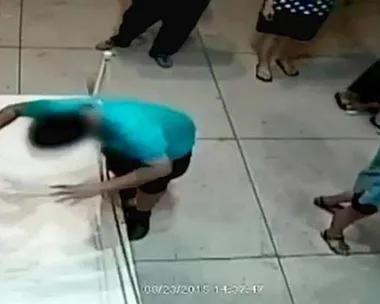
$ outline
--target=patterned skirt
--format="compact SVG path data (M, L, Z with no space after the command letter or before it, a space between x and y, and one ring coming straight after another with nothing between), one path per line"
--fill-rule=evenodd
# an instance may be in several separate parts
M258 32L288 37L299 41L304 42L312 40L328 17L335 5L335 0L275 0L274 9L275 12L273 18L269 21L265 19L261 12L260 12L256 28Z

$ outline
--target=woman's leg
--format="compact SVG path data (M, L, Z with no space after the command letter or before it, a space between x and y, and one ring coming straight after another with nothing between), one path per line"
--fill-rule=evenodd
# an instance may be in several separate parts
M290 38L285 38L287 39L284 39L278 54L278 58L276 62L283 71L287 76L298 76L299 72L294 63L294 62L296 58L299 47L299 42L298 42Z
M281 44L281 40L284 39L271 34L263 34L259 42L256 46L257 55L258 59L258 63L256 67L256 77L260 80L265 81L263 82L268 82L272 81L272 75L271 64L275 53L278 48Z

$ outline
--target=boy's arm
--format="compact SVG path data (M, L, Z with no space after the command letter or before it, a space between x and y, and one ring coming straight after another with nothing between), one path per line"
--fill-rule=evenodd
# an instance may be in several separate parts
M157 133L154 136L154 140L145 138L145 141L140 137L135 137L132 145L137 155L140 155L141 161L148 166L140 168L130 173L101 182L88 184L72 185L61 185L51 187L59 190L54 195L63 196L63 198L59 200L62 201L69 199L74 199L90 197L102 193L118 191L118 190L132 188L137 188L142 185L168 175L172 172L172 161L164 154L166 144L164 139Z
M21 116L24 110L28 103L29 102L23 102L25 103L20 103L9 105L4 108L0 111L0 129L4 128L5 127L11 123L20 116Z

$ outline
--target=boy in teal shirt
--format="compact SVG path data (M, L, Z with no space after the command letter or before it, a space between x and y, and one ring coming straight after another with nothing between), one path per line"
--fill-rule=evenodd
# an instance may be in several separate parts
M82 199L108 192L119 191L127 223L129 239L134 240L141 239L148 233L151 211L154 206L164 194L171 180L181 176L186 172L190 163L196 136L196 129L193 120L185 114L162 105L151 104L132 100L103 98L101 105L93 98L76 98L61 100L40 100L10 105L0 111L0 128L4 127L20 116L31 117L34 121L29 131L29 140L39 148L57 148L76 141L85 136L92 135L100 141L108 169L114 173L115 177L107 181L91 184L54 186L61 201L69 199ZM136 197L136 207L128 206L127 202Z

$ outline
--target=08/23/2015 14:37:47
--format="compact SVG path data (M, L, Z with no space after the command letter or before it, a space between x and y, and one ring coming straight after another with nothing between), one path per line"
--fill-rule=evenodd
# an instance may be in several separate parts
M202 284L196 285L188 284L190 285L180 284L176 285L164 284L158 285L146 285L142 287L143 294L158 295L202 295L213 294L211 293L222 295L253 295L258 294L262 292L264 288L264 284L255 284L251 285L241 284L226 284L216 285Z

